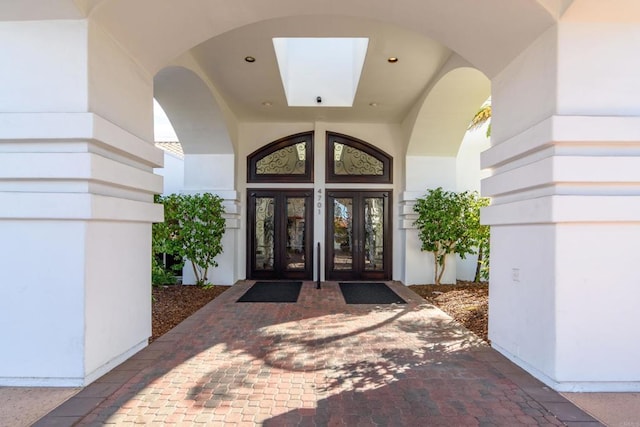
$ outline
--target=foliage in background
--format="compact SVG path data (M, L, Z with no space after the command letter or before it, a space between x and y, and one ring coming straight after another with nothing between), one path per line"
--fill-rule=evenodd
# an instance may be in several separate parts
M482 226L479 228L478 241L478 257L474 281L477 282L481 280L489 281L489 260L490 256L489 239L489 226ZM476 129L489 122L486 132L486 136L488 139L491 135L491 127L492 109L491 98L489 98L476 113L472 119L468 127L468 130ZM485 200L481 206L488 206L488 200L484 199L479 199L481 200Z
M468 130L476 129L480 127L485 123L490 121L492 116L492 109L490 100L486 102L474 116L471 121L468 127ZM491 136L491 124L490 122L486 132L487 139Z
M478 256L474 278L474 282L478 282L482 280L489 281L490 234L490 226L480 224L480 209L489 205L489 198L480 197L476 191L469 194L469 203L470 207L467 219L467 231L475 242Z
M225 225L223 200L219 196L208 193L191 195L175 194L164 196L157 196L156 201L163 204L165 209L165 222L153 225L153 240L154 260L156 255L164 253L182 260L190 260L196 280L196 284L203 285L207 282L206 273L209 267L218 265L214 258L223 251L222 240L225 230ZM174 266L175 270L181 270L185 261Z
M435 267L434 278L435 284L439 286L446 267L446 258L448 254L457 254L463 259L469 254L474 254L479 247L486 253L488 245L488 227L480 225L480 207L488 205L488 199L480 197L477 192L466 191L461 193L446 191L439 187L435 189L430 189L424 198L417 199L413 210L419 215L414 224L418 229L422 251L427 251L433 254ZM482 246L482 241L486 241L487 248Z
M174 285L177 281L175 276L178 274L178 269L182 269L184 262L176 266L174 264L174 269L166 269L162 261L165 254L173 254L172 246L174 241L171 237L171 232L168 219L171 215L167 213L169 209L165 203L165 222L152 224L152 284L156 286L163 285ZM154 198L155 203L164 203L163 198L157 194Z
M154 286L173 285L177 283L176 272L175 273L170 270L166 269L160 260L155 256L153 256L152 265L152 283Z

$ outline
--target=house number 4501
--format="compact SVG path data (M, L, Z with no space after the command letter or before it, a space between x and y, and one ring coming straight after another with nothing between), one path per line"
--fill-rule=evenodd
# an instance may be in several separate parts
M317 201L318 215L322 214L321 213L322 203L322 189L318 189L317 192L318 193L317 197Z

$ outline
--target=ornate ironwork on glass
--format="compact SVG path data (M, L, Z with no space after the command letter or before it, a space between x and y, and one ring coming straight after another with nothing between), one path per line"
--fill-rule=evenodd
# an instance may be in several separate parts
M264 157L256 163L256 173L260 175L271 175L294 174L292 175L304 174L305 170L305 143L300 143L293 146L288 146Z
M313 182L313 132L306 132L289 136L273 142L261 148L248 156L247 161L247 182Z
M392 183L392 157L370 144L349 136L331 132L327 132L327 156L326 181L340 183L363 182Z

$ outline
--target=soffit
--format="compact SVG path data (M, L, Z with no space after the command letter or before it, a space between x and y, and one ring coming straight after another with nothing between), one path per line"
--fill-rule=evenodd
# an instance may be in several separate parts
M266 21L240 28L209 40L193 49L193 54L240 120L257 121L308 121L321 120L342 122L397 122L401 120L451 53L447 48L418 34L387 24L368 20L330 16L307 16ZM365 37L369 38L369 47L353 107L288 107L278 68L272 41L272 37ZM398 56L399 61L393 65L386 61L389 56ZM248 55L255 57L255 63L246 63L243 58ZM267 100L272 106L263 106Z
M97 21L106 29L150 72L154 74L165 65L194 46L223 33L253 23L282 17L340 15L387 22L436 40L457 53L490 77L498 72L556 21L556 13L567 0L396 0L392 2L387 0L268 0L217 0L180 2L173 0L104 0L99 3L92 3L91 18ZM38 0L42 3L49 0Z

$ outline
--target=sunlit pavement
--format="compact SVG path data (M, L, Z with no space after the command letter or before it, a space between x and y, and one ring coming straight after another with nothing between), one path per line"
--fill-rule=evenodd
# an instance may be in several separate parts
M36 425L173 424L177 425L356 426L429 426L601 425L596 420L507 360L434 306L428 304L399 282L389 284L409 304L384 306L366 305L346 305L335 282L325 283L319 291L313 282L305 282L297 304L234 303L253 283L248 281L235 285L184 322L141 352L70 399L39 421Z

